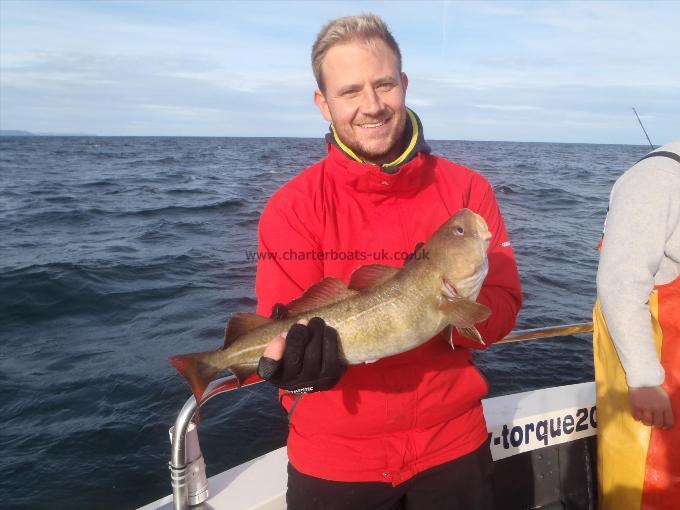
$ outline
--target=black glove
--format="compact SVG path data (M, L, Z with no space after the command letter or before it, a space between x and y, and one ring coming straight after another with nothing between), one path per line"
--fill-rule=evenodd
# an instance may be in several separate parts
M330 389L338 382L344 370L340 363L338 349L338 338L336 330L329 326L319 317L310 318L308 325L294 324L287 334L283 358L277 361L267 357L261 357L258 366L258 375L278 387L294 393L311 392Z

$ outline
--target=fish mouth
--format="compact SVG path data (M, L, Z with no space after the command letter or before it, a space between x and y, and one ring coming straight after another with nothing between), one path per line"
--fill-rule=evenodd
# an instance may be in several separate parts
M475 301L478 296L484 281L488 273L488 261L485 257L483 264L470 276L456 280L456 285L446 278L442 278L442 284L441 289L443 297L450 301L463 298Z
M445 298L451 301L455 299L461 297L454 285L445 278L444 278L442 282L442 293Z

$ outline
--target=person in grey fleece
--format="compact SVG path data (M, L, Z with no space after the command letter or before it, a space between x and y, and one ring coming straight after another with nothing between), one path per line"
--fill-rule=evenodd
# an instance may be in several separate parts
M680 163L669 157L649 157L638 162L618 179L612 189L597 277L597 290L604 318L626 375L633 417L647 425L665 428L673 427L674 418L669 397L663 386L665 373L655 349L648 300L654 286L672 282L680 277ZM654 150L680 154L680 140Z

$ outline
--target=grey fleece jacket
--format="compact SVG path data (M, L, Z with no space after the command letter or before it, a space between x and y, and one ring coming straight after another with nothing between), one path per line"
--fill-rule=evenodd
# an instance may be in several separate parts
M618 353L630 387L656 386L663 383L665 375L654 347L648 303L648 297L654 286L671 282L680 276L680 163L665 157L654 157L640 161L622 175L613 186L597 276L597 289L604 317ZM680 140L655 150L680 153Z

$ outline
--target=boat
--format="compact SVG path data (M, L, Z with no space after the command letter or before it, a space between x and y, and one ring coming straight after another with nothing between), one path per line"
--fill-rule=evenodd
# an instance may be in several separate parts
M494 466L494 490L497 510L556 510L560 509L591 510L597 508L596 445L597 423L594 382L581 383L492 397L482 400ZM285 446L206 479L194 417L198 407L192 395L185 403L170 430L171 444L170 476L173 493L138 509L141 510L185 510L189 509L240 510L284 510L287 479L287 456ZM589 322L563 326L540 328L514 332L493 345L549 338L555 338L592 332L593 324ZM201 406L214 397L238 388L234 376L212 381L201 402ZM263 381L250 379L244 385L256 384Z

